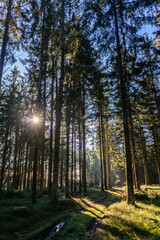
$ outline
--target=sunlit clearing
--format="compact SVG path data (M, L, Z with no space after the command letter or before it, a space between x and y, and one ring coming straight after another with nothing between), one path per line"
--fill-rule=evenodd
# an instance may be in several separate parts
M37 117L33 117L33 123L38 123L39 122L39 118Z

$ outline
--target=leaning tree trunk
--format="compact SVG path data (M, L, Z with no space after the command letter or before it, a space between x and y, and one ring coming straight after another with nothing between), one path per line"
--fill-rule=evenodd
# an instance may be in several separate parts
M123 71L122 61L121 50L120 39L119 34L119 30L117 14L117 10L115 4L115 0L114 0L113 5L114 14L115 22L115 32L117 48L117 64L119 77L121 96L122 111L123 117L123 125L125 142L125 146L126 164L126 172L127 192L127 203L130 204L134 204L135 200L134 195L133 185L132 166L131 153L130 149L129 134L129 129L127 111L127 97L126 84L124 80Z
M2 45L0 59L0 89L1 87L2 76L3 72L4 62L6 54L6 49L9 38L9 26L11 19L11 12L12 4L12 0L9 0L8 6L6 19L5 22L5 27L4 32Z

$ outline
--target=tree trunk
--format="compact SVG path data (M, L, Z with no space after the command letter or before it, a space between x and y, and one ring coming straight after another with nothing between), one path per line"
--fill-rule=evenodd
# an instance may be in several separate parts
M149 185L149 181L150 182L149 180L148 167L147 159L146 150L144 135L142 126L140 126L140 132L141 142L143 154L144 169L145 179L145 185Z
M68 198L69 198L69 146L70 130L70 106L69 108L68 103L67 101L66 114L66 122L67 136L66 151L66 163L65 178L65 197Z
M153 128L153 132L154 144L156 155L157 165L158 175L158 179L160 185L160 157L158 149L158 143L156 134L156 130L154 126Z
M26 188L26 181L27 177L26 179L27 175L27 168L28 162L29 148L29 142L27 142L26 151L25 164L24 174L23 185L23 190L27 189Z
M132 112L129 96L128 97L128 113L129 117L130 133L130 139L131 153L133 168L134 178L135 186L135 190L136 188L139 192L141 190L140 187L140 182L139 175L138 164L136 160L136 153L135 144L134 133L134 129L132 117Z
M106 141L105 130L104 123L102 115L101 116L101 121L102 135L102 143L103 157L103 171L104 175L103 173L104 179L104 186L106 190L107 188L107 175L106 160L107 155L106 148Z
M30 145L29 159L28 170L27 183L27 190L29 190L30 186L30 181L31 183L30 178L31 173L30 175L31 171L32 160L32 156L33 150L32 145Z
M83 153L82 168L82 190L83 192L87 192L86 176L86 140L85 125L85 92L84 77L83 80L83 97L82 112L82 121L83 137Z
M100 165L101 179L101 191L104 191L103 184L103 170L102 155L102 150L101 135L101 121L99 116L99 139L100 153Z
M0 191L2 188L4 179L4 175L6 162L7 153L8 145L9 128L9 127L8 125L5 133L5 135L4 146L2 158L2 164L1 171L0 186Z
M42 154L41 169L41 173L40 190L40 191L42 195L42 190L44 187L44 167L45 151L45 132L46 126L45 128L46 116L46 78L47 62L47 58L48 42L48 34L49 34L46 29L47 35L45 32L45 62L43 72L44 87L43 92L44 90L43 95L43 118L42 135Z
M19 131L17 127L16 126L16 130L15 135L16 135L15 142L14 157L13 166L13 183L12 183L14 190L16 188L17 176L17 159L18 145L18 131Z
M109 130L106 131L107 145L107 178L108 188L111 188L111 170L110 155L110 149L109 134Z
M74 117L73 115L72 122L72 147L71 162L71 195L73 192L73 171L74 165L73 167L74 163ZM74 113L73 114L74 116Z
M74 190L76 193L77 187L77 181L76 176L77 178L76 173L76 131L74 128Z
M79 191L81 194L82 188L82 145L81 130L81 119L79 115Z
M62 137L61 150L61 168L60 181L60 189L62 189L63 185L63 135L62 133Z
M52 169L53 153L53 112L54 96L54 80L55 76L54 67L54 55L52 55L52 75L51 92L51 103L50 108L51 108L50 125L50 142L49 159L49 168L48 173L49 171L48 177L48 181L49 195L51 198L51 185L52 173Z
M125 145L126 165L126 172L127 192L127 203L130 204L134 204L135 200L134 195L133 185L132 166L131 156L129 138L129 130L127 112L127 97L126 84L124 80L123 71L122 61L121 50L119 34L119 29L118 25L117 12L115 4L115 0L114 1L113 5L114 9L115 25L115 32L117 48L117 64L119 77L121 96L122 111L123 117L123 125L124 131Z
M57 92L56 110L56 116L55 135L55 140L54 163L53 182L53 193L52 191L53 203L56 204L57 204L58 198L58 175L59 157L60 138L61 116L62 114L61 115L63 96L62 91L63 91L64 73L64 2L66 1L62 0L61 5L62 14L61 25L61 75L59 85L59 95Z

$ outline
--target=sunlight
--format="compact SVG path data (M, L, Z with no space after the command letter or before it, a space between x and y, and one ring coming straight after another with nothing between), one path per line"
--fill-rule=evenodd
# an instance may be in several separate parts
M35 116L34 116L32 120L34 124L35 123L38 123L39 122L39 118Z

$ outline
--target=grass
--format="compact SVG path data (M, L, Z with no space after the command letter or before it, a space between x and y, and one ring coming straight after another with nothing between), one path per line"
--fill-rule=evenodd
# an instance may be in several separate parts
M61 198L56 208L53 206L50 201L46 196L42 198L38 198L36 204L32 205L30 198L30 194L26 195L20 199L19 194L13 194L8 196L10 197L2 196L0 200L0 239L2 240L15 239L20 240L27 239L31 236L42 230L43 228L48 226L57 222L67 214L67 212L72 212L79 209L79 207L76 202L71 199L67 199ZM26 210L18 212L13 209L17 206L26 206L27 208Z
M96 229L95 235L93 238L94 240L109 239L117 240L120 239L124 239L128 240L131 239L135 239L148 240L146 239L155 240L160 240L160 187L154 186L148 186L150 187L142 186L142 192L135 194L136 198L136 202L135 206L131 205L127 205L125 201L123 201L110 205L104 217L99 223Z
M83 239L84 240L91 239L95 240L110 239L116 240L121 239L129 240L130 239L153 240L160 239L160 186L142 186L142 192L135 192L136 202L135 206L126 204L125 200L125 189L115 188L102 192L98 189L90 189L87 194L81 195L77 193L70 199L66 199L61 195L60 200L57 207L54 207L48 199L46 194L43 198L38 198L37 204L32 205L30 199L30 193L4 193L0 200L0 239L3 240L13 239L24 240L31 238L44 229L61 221L68 216L69 220L61 231L50 237L50 239L73 240ZM22 205L27 207L26 211L18 212L13 211L13 207ZM98 223L95 228L96 221ZM39 240L40 238L33 238Z

